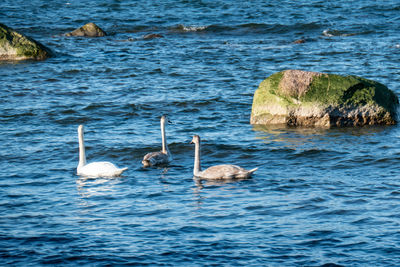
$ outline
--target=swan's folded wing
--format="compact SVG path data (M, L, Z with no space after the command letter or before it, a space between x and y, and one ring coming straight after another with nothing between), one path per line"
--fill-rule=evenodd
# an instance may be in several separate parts
M169 162L169 158L167 154L160 152L153 152L146 154L143 159L143 161L146 161L150 163L150 165L165 164Z
M236 178L238 174L240 174L244 171L246 171L244 169L238 166L234 165L225 164L223 165L217 165L210 167L207 169L201 172L201 176L202 178L211 179L232 179Z
M78 175L82 175L92 177L111 177L120 175L123 171L127 169L127 168L120 169L110 162L92 162L82 167L79 172Z

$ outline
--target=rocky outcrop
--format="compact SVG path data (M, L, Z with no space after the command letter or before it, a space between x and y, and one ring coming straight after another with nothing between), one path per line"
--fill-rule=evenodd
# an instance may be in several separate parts
M21 34L6 26L7 25L0 24L0 60L25 60L29 59L38 60L43 60L52 56L51 50L40 43L28 37Z
M272 75L262 82L254 94L251 117L251 124L284 124L292 126L321 126L325 127L338 126L387 125L396 124L396 111L398 104L398 97L384 85L374 81L355 76L349 76L294 70L286 70Z
M88 23L83 26L69 33L65 34L65 36L72 36L91 37L102 37L107 35L100 27L93 23Z

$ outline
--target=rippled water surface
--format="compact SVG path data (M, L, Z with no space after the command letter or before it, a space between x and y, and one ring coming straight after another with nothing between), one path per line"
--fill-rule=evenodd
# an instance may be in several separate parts
M332 129L253 127L249 122L253 94L260 82L273 73L287 68L356 75L382 82L399 95L400 89L400 3L395 1L253 1L39 1L2 0L0 4L0 22L45 44L56 53L56 57L40 62L29 61L0 63L0 265L92 265L287 266L318 266L326 264L349 266L397 266L400 252L400 131L399 126ZM231 162L246 168L260 167L252 179L223 183L198 182L192 178L194 147L189 143L193 134L202 136L202 166ZM88 160L106 160L128 169L122 177L111 179L86 179L76 175L78 156L77 127L84 123ZM143 154L160 149L159 117L167 113L174 124L167 125L167 139L175 161L167 168L141 168ZM62 35L88 22L95 22L110 35L103 38L69 38ZM144 39L145 34L161 34L164 38ZM305 43L293 44L301 38Z

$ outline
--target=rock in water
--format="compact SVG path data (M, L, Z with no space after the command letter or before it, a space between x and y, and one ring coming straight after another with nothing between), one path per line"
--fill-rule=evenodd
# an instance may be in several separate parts
M67 36L76 36L95 37L102 37L107 35L100 27L93 23L88 23L83 26L69 33L65 34Z
M6 25L0 24L0 60L25 60L30 59L39 60L43 60L52 56L51 50L40 43L32 39L19 33L8 27Z
M144 36L143 39L146 40L159 38L163 38L163 35L159 34L148 34Z
M254 94L251 117L251 124L285 124L291 126L321 126L325 127L338 126L388 125L396 124L396 110L399 102L397 96L384 85L374 81L355 76L346 76L297 70L286 70L270 76L262 82Z

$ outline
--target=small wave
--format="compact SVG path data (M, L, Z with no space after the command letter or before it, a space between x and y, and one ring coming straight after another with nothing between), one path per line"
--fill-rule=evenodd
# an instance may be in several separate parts
M32 117L36 116L38 114L36 114L32 111L26 111L28 112L24 112L12 114L7 114L1 115L0 119L13 119L13 120L21 118Z
M207 232L208 233L215 233L215 231L209 228L205 228L200 226L196 226L186 225L178 229L178 232L181 233L195 233L195 234ZM208 220L208 218L210 217L206 216ZM201 217L203 217L202 215Z
M209 27L207 26L186 26L182 24L180 24L171 28L172 31L183 32L197 32L206 30Z
M258 33L262 34L273 33L286 33L294 31L301 31L301 32L314 30L316 29L320 29L320 25L316 23L312 22L310 23L306 23L284 24L278 24L280 23L272 24L266 24L260 23L262 24L255 23L245 24L241 24L234 27L232 28L235 29L242 31L240 32L244 31L248 33L253 33L257 34Z
M262 205L251 205L253 206L248 206L243 209L245 209L250 211L254 210L263 209L266 207Z
M81 72L83 70L77 69L71 69L64 71L64 73L69 74L77 74Z
M224 102L224 99L221 97L212 97L214 98L204 99L192 99L188 100L186 99L182 101L174 101L170 104L178 107L189 107L195 109L195 108L199 108L207 106L211 104L219 103Z
M309 237L324 237L335 234L335 232L330 230L314 230L306 234Z
M112 103L107 102L109 103L91 103L85 107L84 106L83 110L88 111L99 109L99 108L103 108L107 107L112 104Z
M314 148L308 149L297 151L288 157L295 159L304 157L307 158L318 158L319 161L331 161L334 157L343 155L340 152L323 149Z
M318 238L320 239L307 240L309 241L302 242L298 245L313 247L328 246L332 246L338 244L340 244L341 240L334 238Z
M335 30L327 29L322 32L322 34L323 36L328 37L345 37L354 36L362 33L347 33L339 30Z
M313 23L300 23L285 25L287 24L276 24L254 23L249 23L234 25L216 25L216 24L205 26L189 26L180 24L169 29L176 32L210 32L215 33L234 34L257 34L280 33L285 33L293 31L302 31L300 32L308 31L317 30L322 27L317 23L311 22Z
M319 267L343 267L343 265L339 265L334 263L326 263L324 264L323 264Z

